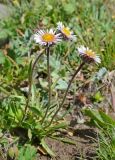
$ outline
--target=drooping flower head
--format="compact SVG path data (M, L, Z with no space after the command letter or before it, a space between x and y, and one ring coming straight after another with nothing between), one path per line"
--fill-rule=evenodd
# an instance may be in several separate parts
M48 45L49 46L57 43L61 41L61 39L60 34L55 34L55 31L52 29L48 30L50 31L47 30L46 32L42 30L38 30L34 35L34 38L35 42L41 44L39 45L44 45L44 46Z
M76 36L73 34L73 30L72 32L69 27L65 27L62 23L63 22L58 22L57 25L58 32L60 32L65 40L76 40Z
M78 50L79 54L83 60L84 61L88 63L93 62L97 63L101 63L101 59L100 59L99 55L98 55L90 49L87 47L82 46L78 47Z

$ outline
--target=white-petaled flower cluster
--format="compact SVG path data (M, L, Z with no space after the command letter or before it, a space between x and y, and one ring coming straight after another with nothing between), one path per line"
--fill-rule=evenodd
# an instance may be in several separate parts
M52 29L46 31L42 30L38 30L34 35L33 37L35 42L40 44L41 45L45 45L43 46L49 45L49 46L58 43L56 42L60 42L62 39L67 40L76 40L76 36L73 34L73 30L72 32L69 27L65 27L62 23L63 22L58 22L57 25L57 33L58 31L57 35L56 32Z
M88 63L93 62L97 63L101 63L101 59L100 59L99 55L98 55L90 49L87 47L82 46L78 47L78 50L79 54L83 60L84 61Z
M47 30L46 32L42 30L38 30L34 35L34 38L35 42L41 44L39 45L44 45L44 46L48 45L49 46L57 43L61 41L60 33L56 34L54 30L52 29L48 30L50 31Z
M33 38L35 42L40 44L41 45L46 46L50 46L56 44L62 40L62 39L67 40L76 40L76 36L73 34L73 30L72 32L69 27L65 27L62 23L63 22L58 22L57 25L57 32L52 29L46 31L42 30L38 30L33 36ZM99 55L98 55L90 49L87 47L82 46L78 47L78 52L81 57L82 58L84 62L88 63L93 62L97 63L101 63L101 59L100 59Z
M58 32L60 32L65 40L76 40L76 36L73 34L73 30L72 32L69 27L65 27L62 23L63 22L58 22L57 24L57 28Z

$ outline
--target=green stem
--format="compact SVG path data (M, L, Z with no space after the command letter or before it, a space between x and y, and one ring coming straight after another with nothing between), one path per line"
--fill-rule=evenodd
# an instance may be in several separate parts
M50 49L48 45L46 48L47 62L47 66L48 80L48 95L49 93L48 98L48 106L47 106L45 114L42 120L42 125L48 113L51 103L51 79L50 66Z
M40 51L40 52L34 62L32 66L32 68L29 75L28 79L29 85L29 90L27 99L24 113L22 120L23 121L26 115L28 107L29 107L29 103L31 95L31 90L33 78L33 75L34 69L39 59L42 55L44 50Z
M86 62L82 62L78 68L75 72L70 80L67 88L62 101L59 107L53 116L49 124L47 124L49 125L45 127L49 127L52 123L55 117L63 106L67 95L73 81L77 74L81 69L85 63Z

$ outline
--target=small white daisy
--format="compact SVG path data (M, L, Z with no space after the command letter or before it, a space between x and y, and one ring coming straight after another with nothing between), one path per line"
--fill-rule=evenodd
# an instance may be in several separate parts
M57 28L59 32L61 32L62 35L65 40L76 40L76 36L73 34L73 30L72 32L69 27L65 27L62 23L63 22L58 22L57 24Z
M85 62L89 63L90 62L101 63L101 59L100 59L99 55L96 55L95 52L94 52L90 49L87 47L82 46L78 47L78 50L79 54Z
M57 43L58 42L62 41L61 40L60 34L55 34L55 30L54 32L53 29L49 29L51 30L44 32L46 31L40 30L39 30L35 33L33 37L36 43L40 43L38 44L43 45L45 46L48 45L49 46Z

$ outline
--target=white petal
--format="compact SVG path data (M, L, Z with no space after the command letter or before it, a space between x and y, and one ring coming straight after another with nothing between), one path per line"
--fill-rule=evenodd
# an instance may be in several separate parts
M85 54L86 48L84 46L80 46L79 48L78 46L78 52L81 54Z
M101 63L101 60L99 56L96 56L95 60L97 63Z
M58 30L62 30L63 27L64 29L64 24L63 26L62 22L58 22L57 24L57 28Z
M48 45L46 44L51 45L54 43L60 42L61 40L60 34L57 34L55 35L55 31L52 29L48 30L50 31L47 30L46 32L42 30L38 30L33 36L33 38L35 42L40 44L41 45ZM43 34L44 35L45 34L48 33L54 35L55 37L54 36L54 40L53 40L50 42L51 41L47 42L42 39Z
M36 43L38 43L42 40L41 39L38 35L34 35L34 39Z
M52 28L51 30L50 28L49 33L54 34L55 34L54 30Z

